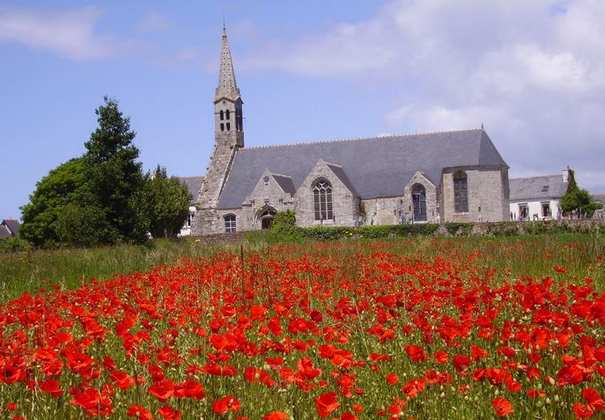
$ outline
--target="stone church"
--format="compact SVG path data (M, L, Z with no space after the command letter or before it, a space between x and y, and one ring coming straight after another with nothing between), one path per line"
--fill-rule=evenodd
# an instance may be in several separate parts
M205 176L192 184L200 187L190 228L192 235L204 235L270 228L275 213L287 210L295 211L297 226L327 225L348 226L411 223L502 221L509 219L509 189L508 166L483 128L470 130L382 137L245 148L244 133L243 101L236 80L227 34L223 30L219 80L214 99L215 119L214 150Z

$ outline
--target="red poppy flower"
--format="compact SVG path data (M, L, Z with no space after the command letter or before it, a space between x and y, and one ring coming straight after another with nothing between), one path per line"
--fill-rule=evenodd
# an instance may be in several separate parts
M340 407L337 396L335 392L326 392L315 398L315 404L318 415L323 418L328 416Z
M422 348L418 346L414 345L409 345L405 347L405 350L409 358L414 362L422 362L426 360L426 354Z
M575 403L572 408L577 418L587 418L591 417L595 413L594 412L590 406L586 404L580 403Z
M290 416L286 413L282 411L273 411L263 416L263 420L289 420Z
M425 381L422 379L414 379L407 382L402 388L403 393L407 395L410 398L414 398L418 395L424 390L425 386Z
M394 373L392 372L388 374L387 373L386 380L389 385L393 385L399 382L399 377Z
M123 389L127 389L135 384L134 378L127 373L123 371L119 370L115 370L111 373L111 377L114 381L118 388Z
M169 406L164 406L159 409L158 408L158 413L166 420L179 420L181 417L181 413L177 410L176 410Z
M127 415L130 417L135 417L139 420L153 420L153 416L150 411L139 405L131 405L127 411Z
M581 369L576 365L572 365L570 366L566 366L559 370L557 374L557 381L560 386L569 385L576 385L580 383L584 380L584 375Z
M590 388L585 388L582 392L582 397L595 412L597 412L605 408L605 402L597 390L589 387Z
M513 411L512 404L506 399L502 397L498 397L492 401L493 408L495 409L497 416L502 417L506 416L513 413Z
M150 388L149 386L148 392L163 402L174 395L175 387L174 383L169 379L163 379L153 384Z
M237 399L232 396L226 396L213 402L212 406L213 412L220 415L224 415L230 412L234 412L240 410L240 403Z
M44 381L39 383L39 386L42 391L48 393L54 397L54 398L58 398L62 396L63 392L58 381L54 379L48 379Z

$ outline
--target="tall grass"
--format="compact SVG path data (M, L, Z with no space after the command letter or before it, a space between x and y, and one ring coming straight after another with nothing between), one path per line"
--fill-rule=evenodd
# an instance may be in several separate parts
M72 288L92 279L107 279L116 275L148 270L152 267L163 264L171 264L184 257L195 258L230 248L238 253L241 244L245 252L256 251L263 253L274 253L276 248L287 250L290 257L303 252L310 247L316 250L321 249L327 254L347 252L375 252L375 241L363 239L319 242L304 239L302 247L287 243L277 244L263 240L262 235L256 235L253 240L245 240L240 244L222 245L211 245L191 239L175 240L157 240L145 245L124 245L84 249L42 250L0 255L0 302L5 302L26 292L35 293L41 288L57 287ZM593 277L598 289L605 289L605 273L602 265L597 264L597 257L605 255L605 235L568 233L509 237L459 237L443 238L423 237L395 238L384 241L393 245L391 252L418 258L433 258L453 249L464 250L466 254L477 249L481 250L483 263L486 268L497 269L498 273L510 272L514 274L539 275L551 271L553 262L564 265L577 277Z
M85 249L40 250L10 254L0 254L0 301L6 301L16 297L25 292L34 293L41 288L57 287L64 288L74 288L86 281L93 279L107 279L116 275L148 270L157 265L173 263L184 256L193 258L212 253L214 248L193 240L157 240L145 245L123 245Z

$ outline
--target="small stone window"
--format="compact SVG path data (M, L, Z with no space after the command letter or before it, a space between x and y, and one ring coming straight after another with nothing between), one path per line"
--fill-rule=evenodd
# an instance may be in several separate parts
M468 199L468 181L466 173L463 171L458 171L453 175L454 187L454 202L455 212L460 213L469 212Z
M230 124L228 121L226 124L226 130L229 131L230 131Z
M314 199L314 212L316 221L330 220L334 220L332 194L332 186L326 179L320 179L315 181L312 188Z
M230 120L230 110L226 110L226 120Z
M225 233L232 233L236 232L236 216L233 214L228 214L224 216Z
M224 124L225 123L221 123L220 126L221 133L223 130L224 132L224 127L225 129Z
M220 119L221 121L224 120L224 112L222 109L220 112Z

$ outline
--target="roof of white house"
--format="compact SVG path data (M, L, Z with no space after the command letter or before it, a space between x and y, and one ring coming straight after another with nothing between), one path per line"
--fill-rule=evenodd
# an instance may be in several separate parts
M516 201L525 200L530 201L546 199L557 199L562 197L565 193L567 189L567 182L563 182L563 177L560 173L556 175L552 175L521 178L514 178L510 179L510 201Z

